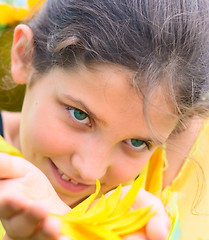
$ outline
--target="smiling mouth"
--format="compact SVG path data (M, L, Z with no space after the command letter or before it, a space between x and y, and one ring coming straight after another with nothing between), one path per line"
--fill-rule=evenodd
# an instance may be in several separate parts
M87 197L95 191L95 185L88 185L82 182L78 182L74 179L70 179L72 178L68 176L61 170L60 170L50 158L48 158L49 162L50 166L51 164L52 175L52 179L54 187L59 196L65 196L68 202L69 199L70 203L69 202L70 206L73 202L71 201L74 201L74 196L80 203L80 200Z
M62 179L66 181L68 181L76 185L80 184L79 183L69 178L69 177L64 174L64 172L62 172L58 167L57 170L61 176Z
M49 160L51 164L53 173L54 173L54 176L58 184L63 188L72 193L79 194L84 191L91 191L86 189L88 189L96 186L94 185L89 185L79 182L75 181L77 180L72 179L66 175L63 171L58 168L50 158L49 159Z

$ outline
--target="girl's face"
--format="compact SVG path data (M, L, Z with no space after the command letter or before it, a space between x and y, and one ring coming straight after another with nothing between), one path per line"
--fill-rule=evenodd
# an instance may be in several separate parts
M95 65L90 68L82 66L69 70L53 69L27 89L23 107L20 133L21 147L24 157L42 170L49 179L60 197L69 205L74 205L95 191L95 183L96 179L100 180L103 193L121 183L125 184L137 176L148 160L159 143L165 141L176 125L176 120L169 114L171 110L165 101L163 93L160 89L154 93L148 109L149 118L155 133L154 137L144 117L142 99L135 91L131 84L134 73L122 67L113 65Z

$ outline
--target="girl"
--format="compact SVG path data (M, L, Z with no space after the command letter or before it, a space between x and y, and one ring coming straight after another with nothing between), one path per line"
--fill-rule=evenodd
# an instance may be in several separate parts
M11 72L15 83L27 85L21 116L3 115L6 140L20 150L26 160L32 163L45 174L64 203L73 207L95 191L95 180L100 179L103 193L121 184L126 184L135 178L144 167L157 148L172 139L184 121L189 117L207 113L208 102L205 94L208 90L208 4L207 0L191 1L187 0L174 2L147 0L142 1L124 0L111 1L107 0L86 1L48 0L38 15L27 25L19 25L15 30L12 51L12 65ZM8 201L8 189L10 182L4 180L1 185L5 195L0 206L4 209L9 205L10 213L1 216L5 229L11 238L18 237L22 239L32 235L32 239L41 239L34 228L44 215L42 211L34 217L34 208L25 208L17 199ZM1 178L16 178L21 176L23 180L12 182L10 189L15 184L24 186L27 178L25 170L33 167L22 160L14 159L22 166L26 164L25 169L11 168L11 173L2 173ZM22 226L32 226L29 232L16 231L20 218ZM149 177L151 163L148 167L146 189L152 189L148 186L153 178ZM14 158L2 155L2 167L5 163L4 157L13 165ZM60 202L60 213L68 211L67 206ZM169 175L175 175L176 168L168 168ZM36 168L36 174L42 174ZM53 190L47 188L50 195ZM47 182L43 176L43 183ZM35 197L26 195L30 199ZM145 237L150 237L148 232ZM153 228L151 232L155 236ZM54 196L55 201L59 202Z

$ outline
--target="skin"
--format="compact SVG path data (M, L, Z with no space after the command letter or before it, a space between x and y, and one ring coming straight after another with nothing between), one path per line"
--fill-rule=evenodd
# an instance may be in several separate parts
M44 174L40 170L30 163L22 158L11 156L0 152L0 163L1 167L0 172L0 179L1 177L0 186L1 195L0 202L0 215L1 221L7 233L4 239L23 239L29 236L33 239L56 239L62 240L67 239L60 235L60 224L58 220L50 216L49 218L49 208L51 213L64 214L70 211L70 208L63 202L60 199Z
M53 217L49 216L49 212L60 214L65 214L71 209L61 201L57 196L45 175L37 168L32 164L22 158L10 156L0 152L0 163L1 167L0 171L0 175L3 180L0 181L0 189L1 193L0 202L0 217L7 233L4 238L4 240L21 239L39 240L43 239L58 240L63 240L67 238L61 235L60 234L60 223ZM141 231L130 235L124 236L123 240L140 240L144 239L157 240L161 240L166 239L170 224L169 219L160 200L141 188L132 207L134 209L151 205L153 206L152 210L157 212L149 221L145 228ZM125 186L123 189L124 196L130 188L130 186ZM37 186L39 191L34 191L34 186Z
M20 84L27 83L27 88L20 121L20 131L15 138L14 145L20 149L26 159L36 167L41 170L38 174L44 173L63 202L72 207L95 191L95 182L98 178L102 185L102 191L106 192L121 183L127 183L137 176L159 144L166 141L178 122L171 114L172 108L164 98L164 91L161 87L155 91L149 105L148 113L154 135L144 118L142 97L132 88L131 81L135 73L121 66L110 64L97 64L86 67L81 64L73 68L65 70L56 68L42 76L30 85L34 69L24 57L25 48L31 45L32 33L26 25L19 25L15 31L12 52L12 74L14 81ZM25 198L23 206L7 193L5 198L0 203L0 209L6 207L12 212L10 216L3 216L6 228L11 239L19 234L18 230L14 235L12 228L16 225L10 220L15 216L25 219L33 219L36 224L29 224L32 230L20 238L22 239L34 233L33 239L40 239L34 232L38 221L43 223L48 219L47 214L42 211L38 217L34 215L33 208ZM168 219L163 209L159 216L163 216L162 226L165 226L159 235L153 234L150 239L165 239L168 229ZM148 234L143 234L144 238L138 237L143 233L139 233L136 239L148 239ZM152 203L159 206L155 198L148 196ZM48 239L57 239L57 234L52 233ZM62 173L73 181L61 179ZM16 181L16 177L15 173L7 177ZM39 229L43 237L46 228L44 227ZM22 191L23 196L30 190L26 189ZM28 180L23 171L22 178ZM135 206L139 207L145 205L143 203ZM150 225L160 226L155 224L159 219ZM22 209L17 211L14 206Z
M184 129L178 133L174 134L172 134L166 142L166 157L168 162L168 166L165 170L163 176L163 186L165 187L172 184L173 179L176 177L191 149L194 144L194 143L197 138L204 121L204 119L197 116L192 117L194 118L189 119L186 121Z
M128 83L129 73L116 67L108 66L95 66L93 70L83 69L75 69L64 72L63 70L57 69L53 70L27 90L22 111L22 118L20 128L20 141L21 151L26 159L27 159L40 169L48 178L54 187L61 199L71 206L95 191L95 182L98 178L102 185L102 191L106 192L121 183L124 184L136 177L147 161L150 157L157 146L152 140L153 137L147 125L143 116L142 103L137 95ZM165 140L168 137L175 123L170 126L165 125L169 114L162 112L167 105L156 105L162 111L160 116L153 107L151 114L153 121ZM57 169L73 180L73 183L59 179L60 174ZM139 142L138 146L134 146L130 139L135 139ZM162 100L157 92L156 97L162 104ZM86 119L80 120L78 114ZM134 102L138 102L137 106Z

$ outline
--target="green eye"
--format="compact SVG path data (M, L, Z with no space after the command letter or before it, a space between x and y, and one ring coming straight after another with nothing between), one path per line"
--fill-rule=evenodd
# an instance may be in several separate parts
M69 110L72 117L77 121L82 123L89 124L90 121L89 118L88 114L87 114L79 109L71 107L70 106Z
M138 139L131 139L131 144L135 147L139 147L145 144L144 141L142 141Z
M138 151L142 150L147 147L149 149L148 143L146 143L146 142L139 139L127 139L125 142L131 147L135 150Z
M89 116L87 114L82 111L78 109L74 109L74 117L78 120L83 120L87 118Z

